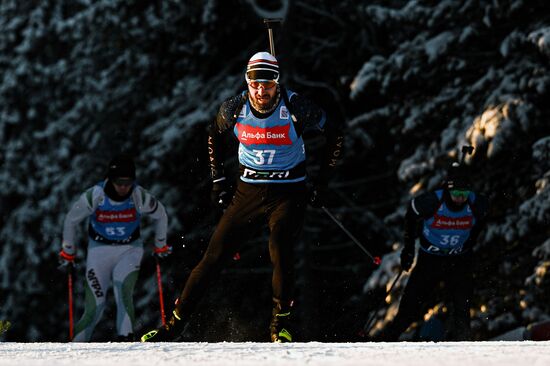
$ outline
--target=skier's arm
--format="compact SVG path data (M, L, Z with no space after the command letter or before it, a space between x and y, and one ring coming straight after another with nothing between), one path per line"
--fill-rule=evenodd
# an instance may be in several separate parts
M404 233L403 234L404 242L404 246L407 250L411 250L410 246L414 247L414 243L418 235L417 229L420 221L421 221L421 216L417 215L411 205L414 200L412 200L408 205L405 217Z
M209 164L212 178L214 183L215 183L225 180L225 176L224 165L225 157L222 140L224 134L233 128L235 121L235 116L241 111L237 111L240 105L242 109L242 95L238 95L227 100L222 104L215 119L208 125L208 144Z
M342 158L342 152L344 140L342 125L339 119L330 116L325 123L324 134L326 138L325 152L323 160L321 164L321 168L318 179L322 182L328 182L329 179L337 165L338 161Z
M404 235L404 245L400 257L402 270L407 271L411 268L415 255L415 242L418 235L419 227L422 221L433 215L439 204L439 199L435 193L426 193L411 200L407 208L407 211L405 216Z
M476 195L475 201L473 205L474 207L473 211L476 219L476 223L472 228L469 235L468 239L464 245L465 250L471 249L474 246L481 231L485 227L486 221L486 217L488 212L489 206L488 201L485 196L480 195Z
M154 221L155 239L155 247L160 249L166 246L167 238L167 232L168 220L166 210L162 203L156 199L153 195L143 188L139 186L134 190L134 201L138 210L142 214L147 215Z
M208 133L208 144L209 164L210 168L211 176L214 182L220 181L225 179L224 162L223 152L220 145L221 135L215 127L215 123L209 124Z
M299 135L304 131L313 129L321 132L326 139L326 142L322 158L320 171L316 180L317 184L326 185L339 161L342 157L342 152L344 139L343 128L343 121L340 115L332 114L328 114L310 100L297 94L293 94L290 98L290 108L297 118L299 123L297 130Z
M77 225L90 215L91 215L97 206L97 200L93 199L98 195L94 188L90 188L89 190L82 194L69 211L66 216L64 222L63 231L62 250L69 255L74 255L76 252L75 233Z
M430 218L436 211L440 203L437 195L433 192L429 192L412 199L408 205L405 217L404 238L404 242L405 246L414 246L414 242L418 236L418 229L419 225L422 221Z

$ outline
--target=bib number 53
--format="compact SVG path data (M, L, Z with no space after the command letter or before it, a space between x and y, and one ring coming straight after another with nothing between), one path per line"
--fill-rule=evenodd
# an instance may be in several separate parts
M121 227L106 227L105 230L108 235L115 236L125 236L126 234L125 228Z

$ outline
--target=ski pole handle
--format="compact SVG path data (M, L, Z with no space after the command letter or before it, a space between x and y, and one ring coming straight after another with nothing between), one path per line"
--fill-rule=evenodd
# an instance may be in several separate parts
M159 259L155 257L156 263L156 267L157 281L159 292L159 299L161 318L163 327L166 323L165 317L164 302L163 298L162 281Z

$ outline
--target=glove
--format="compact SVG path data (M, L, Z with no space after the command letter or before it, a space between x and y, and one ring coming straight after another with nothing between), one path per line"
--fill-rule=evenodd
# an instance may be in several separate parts
M400 261L401 267L403 271L409 271L411 267L414 260L415 254L415 247L414 242L410 243L407 243L403 248L400 257Z
M328 193L328 186L325 184L315 184L311 189L309 195L309 202L312 207L319 208L326 206Z
M63 249L59 252L58 259L59 264L58 269L64 272L65 272L73 268L75 264L75 259L76 255L74 254L70 254L66 252Z
M157 247L155 246L153 254L156 258L160 260L164 259L170 255L171 253L172 255L172 247L167 245L162 246L164 247Z
M225 180L224 180L213 183L211 194L211 200L214 206L220 207L220 208L224 209L228 207L231 200L231 195L229 194L229 190Z

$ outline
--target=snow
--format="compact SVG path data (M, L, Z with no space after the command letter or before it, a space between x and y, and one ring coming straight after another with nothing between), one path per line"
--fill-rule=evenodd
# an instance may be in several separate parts
M550 57L550 27L545 27L540 29L529 34L528 37L529 41L535 43L541 52L545 54L546 56Z
M428 56L428 62L432 63L436 61L440 55L444 54L449 48L451 44L455 39L455 35L450 31L446 31L429 40L425 44L425 51Z
M211 366L216 365L264 366L279 365L311 365L326 366L331 365L346 366L363 365L454 366L483 365L513 366L527 364L531 366L541 366L550 364L550 342L525 342L459 342L437 343L304 343L282 344L260 343L162 343L153 344L133 343L88 343L84 344L50 343L0 343L0 366L17 364L21 366L32 365L73 365L77 360L79 366L94 365L110 366L177 365Z

